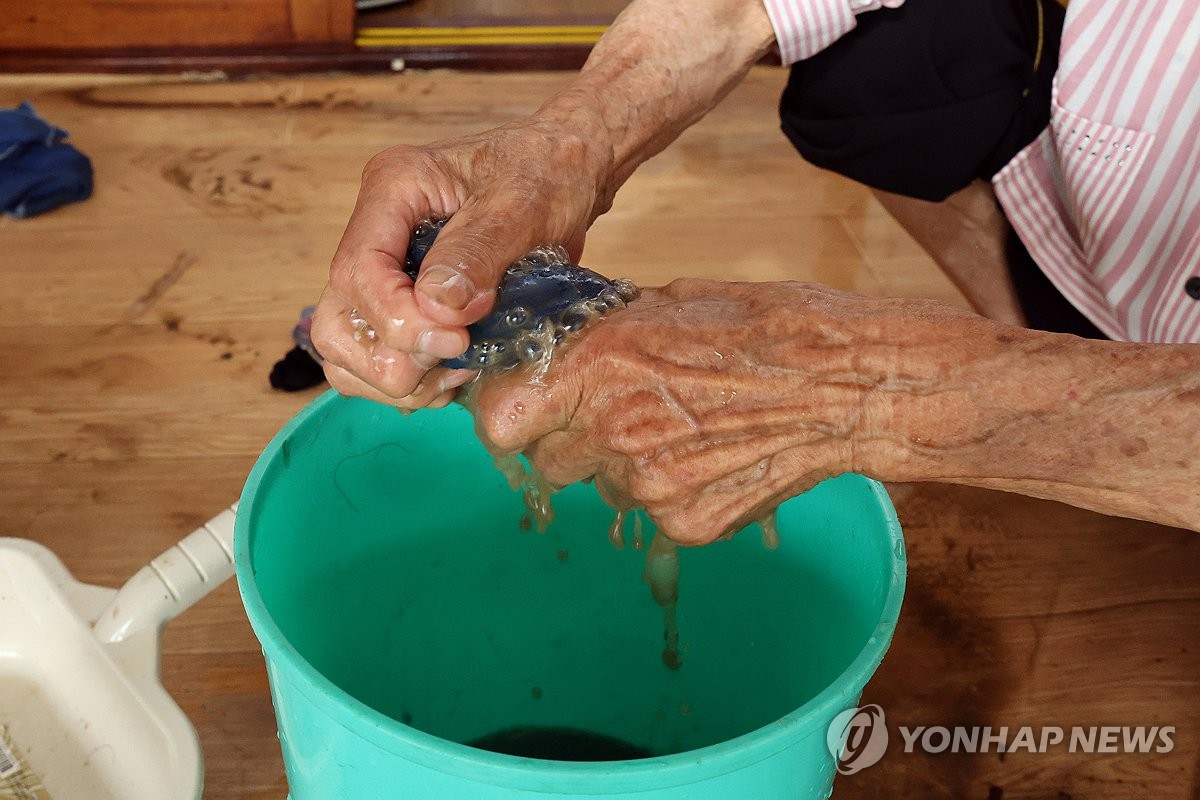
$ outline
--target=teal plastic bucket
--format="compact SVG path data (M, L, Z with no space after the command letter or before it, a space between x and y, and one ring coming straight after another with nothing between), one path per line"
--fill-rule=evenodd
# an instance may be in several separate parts
M495 800L565 798L712 800L828 797L835 771L825 732L834 716L855 704L890 642L906 579L903 543L893 508L879 484L852 474L827 481L779 509L779 549L767 550L756 528L704 548L683 549L677 618L683 664L675 671L663 662L664 614L643 582L644 552L613 548L606 533L614 516L591 487L576 484L555 497L556 520L546 534L520 530L524 507L478 443L469 414L457 407L405 416L388 407L327 394L308 407L274 438L249 477L239 507L236 532L237 577L247 613L264 650L292 800ZM537 759L494 753L463 744L518 727L568 728L613 738L651 753L647 758L597 762Z

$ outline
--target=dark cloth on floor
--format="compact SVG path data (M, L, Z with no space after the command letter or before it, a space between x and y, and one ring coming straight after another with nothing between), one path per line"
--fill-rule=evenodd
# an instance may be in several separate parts
M51 125L37 116L30 104L26 102L14 109L0 109L0 211L16 218L24 218L47 212L64 204L84 200L91 196L93 185L93 170L89 159L72 146L62 141L69 135L66 131Z
M782 129L806 160L875 188L937 202L979 178L990 178L1049 124L1051 83L1057 64L1064 9L1054 0L914 0L894 9L886 8L858 15L856 28L822 52L793 66L780 106Z
M323 367L307 352L298 345L286 354L284 358L275 364L269 376L270 385L276 389L288 392L303 391L319 385L325 381Z
M309 306L302 309L299 319L292 331L292 338L296 345L285 357L274 365L269 377L270 384L273 388L289 392L302 391L316 386L325 381L321 357L312 342L311 333L315 306Z

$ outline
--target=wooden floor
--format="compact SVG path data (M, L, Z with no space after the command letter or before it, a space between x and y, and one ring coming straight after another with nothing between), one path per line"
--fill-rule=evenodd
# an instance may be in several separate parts
M96 161L97 194L88 202L30 221L0 220L0 536L26 537L53 547L80 580L114 585L236 497L255 456L279 427L313 395L274 394L266 384L269 366L290 347L288 333L299 309L316 298L367 157L392 142L421 142L492 126L526 113L567 79L560 74L485 75L431 73L375 78L316 77L224 83L74 78L0 77L0 106L28 98ZM838 798L1151 798L1200 799L1200 535L1098 516L1058 505L979 490L913 485L892 487L909 546L909 590L892 651L864 697L885 707L890 725L1174 725L1176 747L1169 754L905 755L895 740L881 764L837 782ZM803 278L869 294L927 296L962 303L956 292L860 188L804 165L779 134L773 112L783 73L764 69L632 180L590 236L585 264L650 284L684 274L745 279ZM200 732L207 760L207 800L281 800L286 793L262 658L230 582L170 626L166 634L162 678Z

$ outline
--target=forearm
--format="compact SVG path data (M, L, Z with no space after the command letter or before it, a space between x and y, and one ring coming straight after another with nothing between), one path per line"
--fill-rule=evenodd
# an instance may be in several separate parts
M935 328L922 333L918 324L899 359L910 379L872 393L856 453L864 470L884 480L931 480L993 488L1061 501L1105 513L1138 518L1200 530L1200 346L1100 342L989 324L958 341Z
M858 297L797 284L764 284L765 292L753 286L715 285L730 305L713 314L714 326L689 358L698 387L680 386L678 371L664 377L696 419L696 435L711 443L722 466L707 473L745 476L744 468L762 457L769 466L760 476L775 487L802 486L827 466L827 472L858 471L884 481L936 481L992 488L1061 501L1093 510L1200 530L1200 345L1138 344L1089 340L1007 326L933 302ZM765 492L738 494L734 503L755 507ZM733 351L733 359L703 358L718 349ZM667 340L690 341L685 331L668 332Z
M718 103L774 43L774 34L761 0L701 0L684 4L671 0L635 0L621 14L595 48L579 76L568 89L546 102L538 115L561 121L604 150L611 167L601 181L607 191L600 204L605 207L615 191L642 162L655 155Z

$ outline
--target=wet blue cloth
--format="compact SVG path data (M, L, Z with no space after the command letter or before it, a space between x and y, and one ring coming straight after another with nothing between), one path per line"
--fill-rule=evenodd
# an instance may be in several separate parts
M53 209L64 204L84 200L91 195L93 184L93 170L89 159L70 145L62 142L69 133L42 120L27 101L14 109L0 109L0 211L16 218L30 217Z

